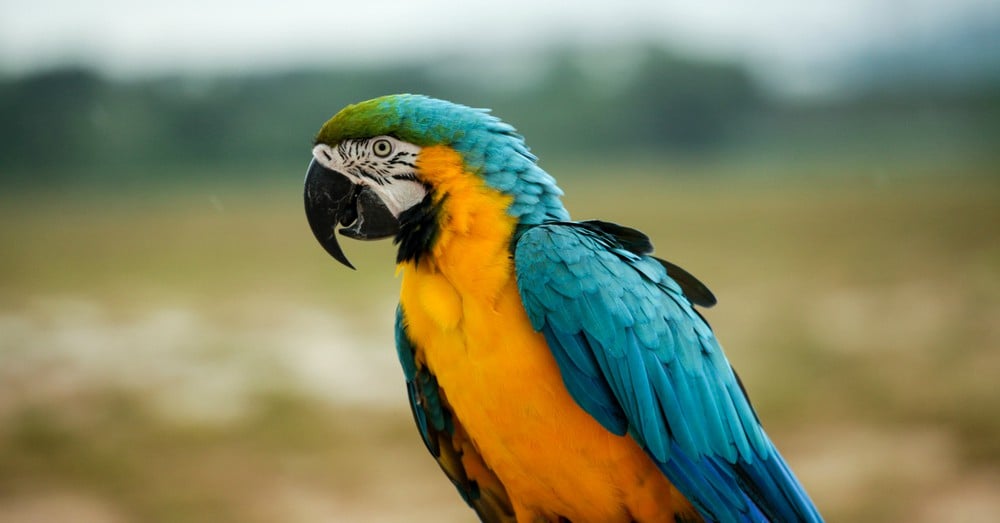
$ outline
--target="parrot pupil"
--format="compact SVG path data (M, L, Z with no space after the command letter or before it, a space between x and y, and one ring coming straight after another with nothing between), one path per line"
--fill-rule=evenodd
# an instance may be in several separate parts
M383 157L388 156L390 153L392 148L390 143L386 140L379 140L374 143L373 148L374 153L378 156Z

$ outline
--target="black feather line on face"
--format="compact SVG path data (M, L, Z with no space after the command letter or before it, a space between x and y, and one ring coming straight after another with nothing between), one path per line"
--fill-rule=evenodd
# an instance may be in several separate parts
M351 173L359 177L366 178L374 182L379 185L385 185L386 182L384 178L375 174L370 173L369 171L361 167L356 167L358 168L351 169Z
M394 174L390 177L395 180L419 181L418 177L417 177L416 173L410 172L406 172L404 173Z
M341 141L335 149L343 164L343 168L348 172L358 178L365 178L379 185L385 185L392 180L406 180L417 181L416 173L408 172L393 174L393 170L401 166L416 169L415 159L417 155L407 151L398 151L390 159L372 158L369 145L373 141L368 138Z
M435 203L432 189L427 186L427 193L420 203L402 212L399 217L400 229L394 241L399 246L397 256L397 263L411 261L418 264L421 257L429 252L433 246L440 232L440 224L439 220L447 195Z
M411 168L416 168L416 164L406 159L417 155L404 151L400 151L395 154L388 162L389 165L404 165Z

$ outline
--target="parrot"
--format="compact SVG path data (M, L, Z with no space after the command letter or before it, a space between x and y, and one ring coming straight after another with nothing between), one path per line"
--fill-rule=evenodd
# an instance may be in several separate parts
M695 307L712 307L717 299L703 283L679 266L654 256L650 237L635 229L601 220L572 221L562 202L562 192L515 129L488 111L414 93L384 96L346 106L327 121L316 134L304 184L305 214L312 233L330 257L353 269L336 237L364 240L393 239L401 291L394 321L395 341L412 415L426 448L472 510L483 522L822 522L818 510L768 436L707 321Z

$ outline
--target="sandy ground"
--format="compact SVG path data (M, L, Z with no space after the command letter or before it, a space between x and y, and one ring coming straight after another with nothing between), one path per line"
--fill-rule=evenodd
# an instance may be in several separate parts
M272 476L274 464L263 467L268 477L249 480L253 493L244 509L261 521L466 521L473 519L420 446L410 424L389 329L370 329L362 336L339 319L335 310L308 309L271 303L246 306L244 318L217 323L193 310L177 307L131 313L126 321L95 303L64 297L40 299L28 310L0 315L0 341L4 363L0 370L0 420L14 421L26 404L42 408L46 415L73 422L73 407L98 390L113 390L136 396L158 425L233 426L238 436L262 388L286 390L302 402L316 402L331 418L348 409L358 433L346 439L360 443L360 463L318 477L289 470ZM965 462L954 433L937 423L882 425L835 418L810 421L809 426L780 425L774 435L805 485L827 514L870 520L942 521L986 521L1000 513L999 472L994 465L978 467ZM838 351L857 352L903 325L913 340L934 339L945 320L918 307L911 310L912 317L889 317L867 327L866 307L881 309L881 305L843 290L819 300L802 314L813 331ZM0 522L76 521L85 523L137 521L134 509L119 507L113 493L89 492L86 484L54 484L0 496ZM726 326L729 337L756 343L768 334L756 331L768 318L752 321L745 317L740 321L714 320ZM268 450L264 459L245 449L245 460L277 461L279 470L296 460L293 441ZM366 422L393 432L391 446L363 441ZM893 302L915 299L912 288L881 299ZM72 437L89 438L87 421L79 421ZM392 303L371 310L391 319ZM854 341L848 332L862 330L871 334ZM239 470L221 472L238 480ZM266 322L258 313L266 309Z

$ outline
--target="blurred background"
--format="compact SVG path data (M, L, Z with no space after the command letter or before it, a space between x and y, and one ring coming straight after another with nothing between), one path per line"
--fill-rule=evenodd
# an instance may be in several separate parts
M289 2L5 0L0 9L0 522L470 521L474 519L424 449L411 420L391 336L396 291L390 243L345 245L357 273L339 266L316 245L302 216L301 189L313 133L344 104L394 92L419 92L493 110L518 128L566 193L567 205L577 219L598 218L628 224L650 233L659 253L708 282L721 302L706 313L739 371L767 428L829 521L987 521L1000 519L1000 4L992 0L855 0L821 3L786 0L539 3L526 0L500 2Z

